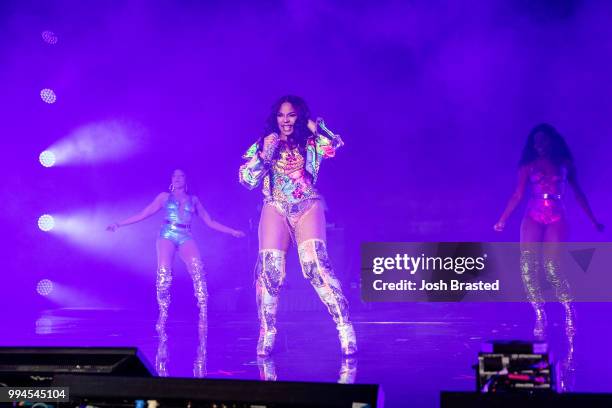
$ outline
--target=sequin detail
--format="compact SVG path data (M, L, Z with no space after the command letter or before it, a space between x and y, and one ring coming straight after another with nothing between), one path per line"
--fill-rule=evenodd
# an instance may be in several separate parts
M169 240L175 244L175 246L179 246L188 241L193 239L191 229L177 226L172 224L164 224L161 228L159 236L162 238Z
M164 327L163 334L159 337L155 360L155 366L158 377L166 377L171 376L168 367L170 359L168 348L168 338ZM199 341L197 346L196 355L193 365L193 375L197 378L202 378L206 376L207 372L206 364L207 360L206 345L206 336L202 336L202 333L200 333Z
M298 252L304 277L312 284L319 297L326 307L336 324L343 354L347 355L354 354L357 350L356 339L354 329L349 319L348 307L348 303L342 291L340 283L336 277L330 263L325 243L323 240L315 239L311 239L301 243L298 248Z
M168 348L167 335L164 328L164 334L163 339L160 335L156 353L155 366L156 372L159 377L169 377L168 365L169 359Z
M565 210L562 199L567 183L567 171L566 167L561 167L558 174L547 174L543 171L536 168L530 169L530 174L529 178L531 189L531 196L528 203L527 213L533 220L543 224L550 224L558 221L564 217Z
M207 311L208 295L206 278L201 260L198 258L193 258L188 264L188 270L193 282L194 294L199 310L199 320L198 329L200 332L207 329Z
M566 335L570 341L572 341L576 331L575 324L575 310L573 304L573 296L572 296L568 280L563 272L558 259L554 256L546 256L544 260L544 268L547 278L547 279L554 289L557 299L563 306L565 313L565 327Z
M165 211L165 220L175 223L187 225L190 225L196 212L196 207L192 196L188 196L182 206L180 202L173 194L170 194L163 207Z
M156 286L158 307L159 307L159 315L156 327L159 336L165 335L165 326L168 316L168 309L171 302L171 298L170 289L172 281L172 271L170 267L160 266L157 270Z
M279 293L285 278L285 252L273 249L260 250L256 270L256 296L258 315L260 322L260 331L257 348L257 354L261 356L269 355L273 351L276 333L276 319L279 297Z
M538 276L542 257L543 261L543 267L547 280L555 290L555 294L558 300L563 306L565 310L565 331L569 341L573 342L573 338L575 334L575 311L573 305L573 299L568 281L560 268L560 264L554 255L547 253L542 254L538 251L534 249L521 251L521 275L528 300L531 304L536 314L536 322L534 330L534 336L541 338L545 336L547 320L544 308L545 301L541 291L541 286L538 280Z
M308 199L295 204L278 201L271 201L264 204L271 206L284 218L292 239L293 243L300 241L300 222L303 218L315 204L319 203L319 199Z
M345 357L342 359L341 366L339 372L339 377L337 382L343 384L351 384L355 383L357 372L357 359L353 357Z
M273 359L269 357L258 357L257 360L258 369L259 369L260 380L265 381L276 381L277 379L276 365Z
M206 376L206 351L208 328L207 311L208 295L206 278L200 258L192 258L187 264L187 268L193 282L194 294L199 309L198 320L198 335L199 341L193 368L193 375L200 378ZM157 271L157 279L156 283L157 293L157 298L159 309L159 315L156 327L159 339L158 347L156 355L156 370L159 376L169 376L167 365L169 358L168 353L166 325L168 317L168 311L171 300L171 295L170 291L172 280L172 271L170 267L160 266Z
M520 263L521 267L521 276L528 300L534 310L536 319L533 331L534 337L541 339L545 337L547 322L544 306L544 300L541 292L541 288L538 281L539 267L539 255L537 251L531 250L522 250Z
M172 241L177 247L187 241L193 239L190 226L193 216L196 212L196 208L191 195L182 206L177 198L171 194L164 204L165 216L165 223L162 225L159 237Z
M248 188L253 189L263 182L263 192L265 201L278 201L290 203L296 203L304 200L319 197L314 185L317 179L321 163L324 158L334 157L337 149L344 144L339 137L331 139L318 134L312 136L307 142L303 150L296 146L291 146L286 142L282 141L278 143L276 154L271 159L267 159L267 153L263 151L264 159L260 157L258 153L261 149L260 142L254 143L242 157L249 160L239 168L239 182Z

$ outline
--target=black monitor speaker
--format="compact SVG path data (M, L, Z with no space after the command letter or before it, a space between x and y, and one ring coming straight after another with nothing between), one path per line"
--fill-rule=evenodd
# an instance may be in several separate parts
M103 375L131 377L152 377L151 371L147 362L136 348L126 347L0 347L0 383L12 386L23 386L34 385L43 386L50 383L54 376L58 374Z

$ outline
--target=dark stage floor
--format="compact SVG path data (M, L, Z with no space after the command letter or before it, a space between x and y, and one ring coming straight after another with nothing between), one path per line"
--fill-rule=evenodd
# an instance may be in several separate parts
M154 329L154 319L141 313L126 311L57 309L43 311L35 318L18 320L6 325L1 345L10 346L40 345L59 346L137 346L153 366L163 362L169 376L186 377L196 375L210 378L372 383L382 384L387 407L413 406L434 407L439 406L439 391L444 390L474 390L475 379L472 367L482 342L489 339L526 339L530 337L532 313L529 304L439 304L374 305L369 309L353 313L360 349L356 358L342 359L332 320L322 311L300 312L285 312L279 315L279 330L276 351L271 358L258 360L255 354L257 327L256 315L249 313L210 312L209 333L205 357L199 353L195 306L189 313L173 312L168 323L166 348L160 343ZM612 392L612 368L611 332L601 329L612 309L610 304L576 304L579 319L571 368L562 370L563 380L569 390L584 392ZM563 334L561 306L549 304L549 340L555 360L567 360L567 340Z

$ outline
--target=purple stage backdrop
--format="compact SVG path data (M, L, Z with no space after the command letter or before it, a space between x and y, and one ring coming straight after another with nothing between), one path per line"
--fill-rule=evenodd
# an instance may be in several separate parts
M580 182L599 220L611 224L610 153L612 149L612 80L612 3L602 0L529 1L525 0L344 2L340 1L63 1L0 1L0 75L3 99L0 126L4 174L1 193L2 259L0 306L26 314L53 307L139 310L154 315L155 243L162 214L111 234L104 227L139 211L167 188L174 168L185 169L190 191L196 194L214 219L249 233L240 240L196 224L195 233L208 274L213 309L254 310L253 270L257 249L257 226L262 193L245 189L237 182L242 153L260 136L272 103L284 93L304 96L314 116L321 116L347 143L334 159L323 162L318 187L326 199L330 250L342 280L358 294L361 241L517 241L524 205L517 210L502 234L492 229L515 187L519 157L529 130L539 122L551 122L567 140L574 156ZM566 201L572 241L610 241L610 232L597 233L570 193ZM177 302L193 308L189 277L177 258ZM309 290L294 260L288 275L298 289ZM43 213L53 215L56 225L49 233L41 231L36 222ZM41 166L38 155L47 148L55 153L57 164L48 168ZM40 297L35 288L43 278L52 281L54 296ZM409 310L407 304L394 304L395 311ZM350 298L354 308L359 308L359 297Z

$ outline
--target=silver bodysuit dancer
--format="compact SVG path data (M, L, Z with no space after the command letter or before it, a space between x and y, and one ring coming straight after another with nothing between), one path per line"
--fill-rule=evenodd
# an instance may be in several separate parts
M160 238L172 241L177 248L186 242L193 239L191 231L191 222L197 211L193 195L189 197L182 207L174 195L170 194L163 207L165 214L165 220L160 232ZM204 363L207 332L207 305L208 295L206 279L201 260L198 256L186 261L186 265L193 282L194 293L199 310L198 328L202 358L202 366ZM172 268L168 265L158 265L156 285L159 310L159 316L155 327L163 343L167 337L165 327L168 316L168 311L171 299ZM198 371L197 362L193 369Z

